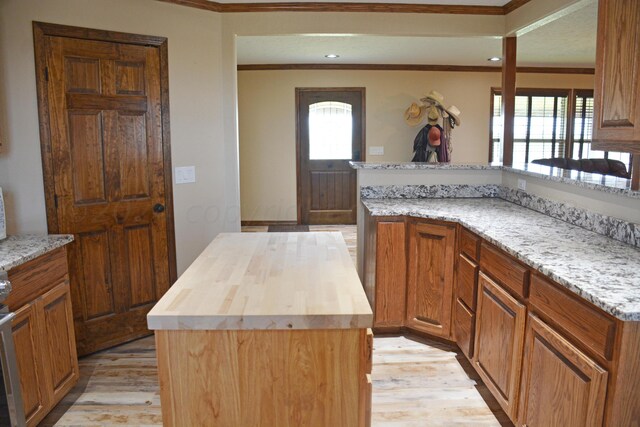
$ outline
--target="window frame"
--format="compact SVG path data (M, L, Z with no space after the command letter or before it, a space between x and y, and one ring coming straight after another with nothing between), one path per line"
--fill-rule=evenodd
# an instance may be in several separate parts
M567 134L564 153L564 158L573 159L573 147L576 142L574 135L575 116L577 108L576 97L593 97L594 89L579 89L573 88L569 89L557 88L516 88L516 96L567 96L567 104L565 122L566 136ZM502 91L501 87L491 87L490 94L489 123L489 148L488 161L493 162L493 141L494 137L493 132L493 114L495 106L494 99L496 95L501 95ZM625 165L630 174L633 163L633 153L630 154L629 164ZM605 151L604 158L609 159L609 151ZM552 153L555 153L555 140L552 146ZM581 145L584 144L584 141L578 141ZM529 121L531 120L531 116L529 116Z
M536 96L545 97L550 97L567 96L567 115L565 119L567 138L565 149L565 157L567 153L566 147L569 142L569 131L573 129L573 126L569 127L568 123L570 117L570 112L574 108L571 95L572 89L554 88L516 88L516 96L523 96L532 97ZM488 161L493 162L493 113L495 106L494 99L496 95L501 95L502 91L501 87L491 87L490 94L489 130L489 150ZM554 126L553 128L554 138L552 142L552 153L555 153L555 133L556 131L555 120L557 120L556 114L554 114ZM531 98L529 98L529 114L528 119L530 124L531 119ZM528 153L529 142L527 141L527 151ZM554 106L557 110L557 100ZM530 125L528 125L528 132L530 132ZM530 139L527 135L527 140Z

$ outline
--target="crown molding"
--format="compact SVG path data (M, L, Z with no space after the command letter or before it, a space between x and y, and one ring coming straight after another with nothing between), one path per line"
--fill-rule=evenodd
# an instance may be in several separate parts
M491 66L475 66L441 65L403 64L323 64L249 64L236 66L238 71L262 71L285 70L362 70L395 71L434 71L457 72L501 72L503 67ZM577 74L594 75L594 68L552 67L517 67L517 73L524 73L565 74Z
M443 14L492 15L505 15L529 2L531 0L512 0L503 6L482 6L448 5L428 4L364 3L342 2L338 3L320 2L296 2L246 3L222 3L205 0L157 0L164 2L222 13L273 12L368 12L391 13L420 13Z

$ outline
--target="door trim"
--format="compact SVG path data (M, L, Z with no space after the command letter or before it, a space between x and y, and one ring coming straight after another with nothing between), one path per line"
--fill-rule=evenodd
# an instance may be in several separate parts
M301 139L300 124L301 120L299 108L302 93L307 92L330 92L334 91L353 92L359 92L361 96L361 115L362 137L360 149L361 157L359 161L365 161L366 157L366 91L366 87L323 87L321 88L295 88L295 116L296 136L296 200L297 224L302 224L302 195L301 180L302 182L300 158L301 148Z
M166 37L162 37L123 33L39 22L33 21L33 29L39 126L47 223L49 233L59 233L59 228L55 197L54 173L49 116L49 103L46 79L46 60L45 37L52 36L149 46L159 48L160 68L160 80L162 127L163 165L165 181L164 187L166 203L166 224L170 283L173 284L177 279L176 253L173 198L169 106L168 55L168 42Z

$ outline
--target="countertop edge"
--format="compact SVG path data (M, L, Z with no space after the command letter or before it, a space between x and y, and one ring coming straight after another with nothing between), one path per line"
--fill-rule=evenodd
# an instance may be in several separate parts
M217 316L177 315L155 315L151 313L147 315L147 325L150 330L174 330L178 331L193 330L217 330L221 331L234 330L251 330L255 331L282 330L307 330L330 329L364 329L373 327L373 312L368 313L359 313L351 315L344 315L332 314L307 316L303 315L291 315L225 316L221 315Z
M47 242L42 242L42 246L15 259L5 263L0 262L0 271L8 271L23 264L39 257L64 246L74 241L74 236L69 234L53 234L49 235L20 235L8 236L6 240L0 241L0 245L4 243L10 243L20 244L16 241L19 239L40 238L44 238L48 239Z

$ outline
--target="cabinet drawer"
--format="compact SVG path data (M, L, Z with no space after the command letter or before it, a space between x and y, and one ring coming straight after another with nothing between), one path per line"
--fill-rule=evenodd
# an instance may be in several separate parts
M615 335L615 321L606 316L584 302L559 289L558 286L537 275L533 275L531 282L530 295L529 301L537 310L551 319L568 334L602 357L611 360L612 348Z
M4 303L13 311L32 301L49 290L62 281L67 279L67 264L66 249L62 247L12 269L9 272L9 279L12 284L12 290L8 297Z
M521 297L525 298L526 292L525 292L528 282L529 270L523 265L509 256L503 253L497 249L482 242L480 262L481 269L497 280L502 284Z
M478 270L478 266L473 262L469 260L466 256L461 254L458 259L457 290L457 297L463 301L467 306L473 310L477 309L476 308L477 284Z
M466 306L463 302L458 299L456 302L455 313L455 323L454 323L456 342L465 355L470 359L473 357L474 332L475 328L475 316Z
M460 237L459 242L460 252L465 254L469 258L477 262L478 260L478 254L480 250L480 239L464 228L460 228Z

